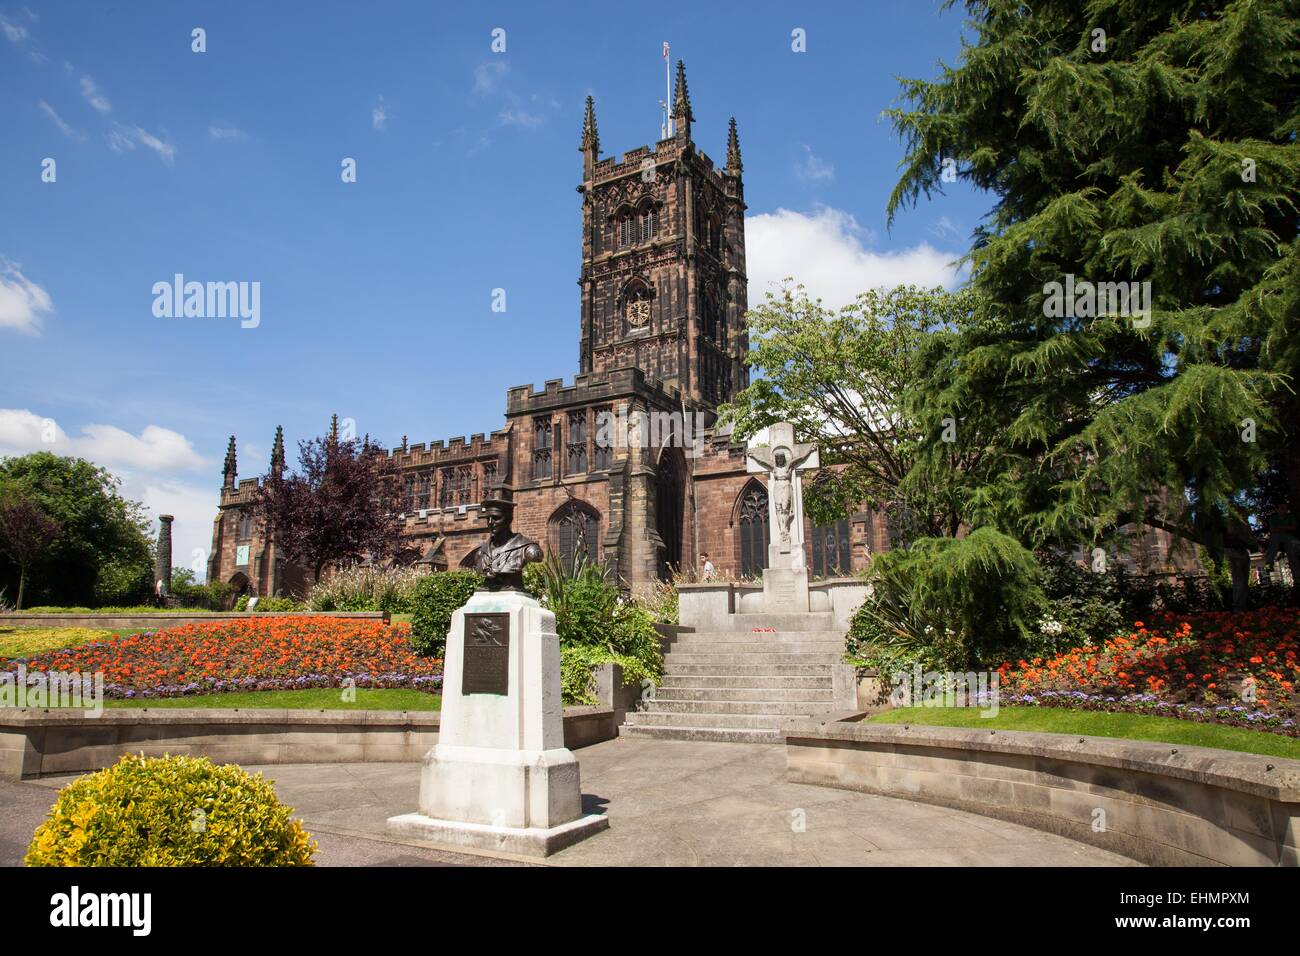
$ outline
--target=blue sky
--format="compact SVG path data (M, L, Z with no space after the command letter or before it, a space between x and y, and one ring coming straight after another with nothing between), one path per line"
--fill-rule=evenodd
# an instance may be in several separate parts
M594 95L604 156L657 140L664 87L662 41L686 62L698 147L722 162L728 116L736 116L745 166L751 304L774 279L793 274L834 303L867 286L908 280L952 284L950 268L990 201L961 187L903 214L887 232L883 213L903 149L879 114L897 96L896 76L930 76L958 55L963 17L924 0L851 3L467 4L319 2L0 2L0 456L43 448L90 457L122 476L125 489L153 511L177 514L177 563L189 563L209 542L226 439L238 434L241 478L265 472L274 427L282 423L291 442L320 432L334 411L389 446L500 428L507 387L574 375L577 363L580 157L577 151L585 96ZM260 282L260 325L241 329L238 319L156 318L152 286L177 272L192 280ZM343 158L356 159L357 182L340 181ZM206 53L191 51L195 27L206 30ZM507 311L490 310L495 288L506 289ZM791 50L794 29L806 30L806 53ZM493 29L505 30L505 53L491 51ZM55 160L55 182L41 181L45 159Z

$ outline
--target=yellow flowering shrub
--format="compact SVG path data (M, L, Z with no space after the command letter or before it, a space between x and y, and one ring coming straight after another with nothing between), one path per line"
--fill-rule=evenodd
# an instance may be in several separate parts
M277 797L271 783L234 765L217 766L204 757L168 756L159 759L127 754L113 767L81 777L61 790L47 819L37 828L24 861L27 866L310 866L317 845Z

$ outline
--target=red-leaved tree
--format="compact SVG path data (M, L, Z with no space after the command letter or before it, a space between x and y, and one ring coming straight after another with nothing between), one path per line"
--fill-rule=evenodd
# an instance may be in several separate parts
M61 523L50 516L33 500L20 492L11 492L2 496L4 500L0 501L0 549L9 555L18 566L20 571L16 608L22 610L26 583L32 567L44 554L57 537L61 529Z
M286 559L313 572L316 582L327 568L347 567L369 557L377 561L394 554L401 548L401 480L399 470L382 448L366 439L339 440L332 431L326 436L299 443L298 470L288 475L275 468L264 477L252 508L264 534L273 538Z

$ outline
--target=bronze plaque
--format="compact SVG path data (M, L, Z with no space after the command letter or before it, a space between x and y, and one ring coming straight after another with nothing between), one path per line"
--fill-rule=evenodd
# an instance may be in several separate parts
M507 695L509 690L509 643L510 615L506 613L473 613L465 615L465 633L462 678L462 693Z

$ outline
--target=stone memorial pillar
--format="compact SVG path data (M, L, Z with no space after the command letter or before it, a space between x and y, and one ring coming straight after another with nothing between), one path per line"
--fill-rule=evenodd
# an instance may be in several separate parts
M171 595L172 577L172 524L175 516L169 515L159 515L160 525L156 548L155 583L156 590L162 592L156 595L162 600Z
M819 452L815 445L796 443L792 423L782 422L768 427L768 444L751 445L747 453L747 472L766 474L769 508L768 566L764 571L764 610L773 613L805 613L810 610L808 580L804 549L804 518L801 473L820 467Z
M443 694L438 743L425 755L417 812L389 818L390 829L406 836L431 842L543 857L609 826L606 816L582 814L579 767L575 756L564 746L559 643L553 615L522 589L522 567L541 556L536 543L510 530L511 500L503 494L482 504L493 537L476 552L476 565L486 582L453 617L445 652Z

